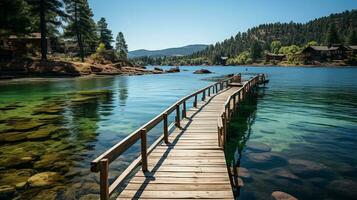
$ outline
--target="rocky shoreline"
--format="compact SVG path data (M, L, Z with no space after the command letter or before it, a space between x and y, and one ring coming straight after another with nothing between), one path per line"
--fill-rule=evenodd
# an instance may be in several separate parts
M93 75L137 75L154 74L173 73L180 72L180 69L178 67L174 67L168 70L163 70L159 68L156 68L152 70L146 69L145 67L137 66L133 64L128 61L124 61L115 63L107 63L103 64L90 62L83 62L65 61L57 59L46 61L41 61L38 59L19 59L11 61L0 62L0 79L27 78L51 78L74 77Z

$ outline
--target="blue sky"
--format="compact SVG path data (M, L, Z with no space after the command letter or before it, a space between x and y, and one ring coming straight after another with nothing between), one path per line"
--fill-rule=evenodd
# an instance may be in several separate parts
M249 28L263 23L280 22L306 22L313 19L333 13L341 12L346 10L357 9L357 0L89 0L90 5L93 10L95 21L101 17L105 17L115 37L118 31L122 31L127 41L130 50L143 49L149 49L151 50L182 46L190 44L211 44L226 39L240 31L245 31Z

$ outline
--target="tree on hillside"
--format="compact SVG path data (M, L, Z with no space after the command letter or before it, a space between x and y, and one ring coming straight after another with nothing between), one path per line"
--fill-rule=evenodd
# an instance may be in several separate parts
M122 32L119 32L116 38L116 42L115 47L116 52L119 57L119 58L123 59L127 59L128 49L128 47L125 40L124 36Z
M357 45L357 34L355 30L353 30L350 34L348 38L348 44L351 45Z
M271 52L275 54L279 54L278 53L282 45L280 41L272 41L270 47Z
M41 35L41 59L43 60L47 60L47 37L48 31L47 27L49 23L56 26L60 25L60 22L56 20L58 16L59 17L62 17L67 16L66 15L62 8L63 8L63 2L60 0L27 0L28 4L31 5L31 12L35 15L39 16L40 27L39 28Z
M97 23L97 27L99 35L99 41L104 44L105 44L106 49L112 49L111 42L113 42L113 38L111 30L108 29L108 23L107 25L106 20L103 16Z
M1 15L0 20L0 36L7 36L13 34L17 35L18 34L25 34L29 32L30 23L30 19L28 11L28 7L27 3L23 0L1 0L0 3L0 11Z
M65 0L66 4L66 10L69 15L68 20L68 24L65 28L65 32L64 33L66 37L71 37L75 38L79 48L79 54L81 58L82 62L84 62L85 51L84 48L86 46L90 46L91 42L97 42L98 38L96 34L96 29L94 20L92 19L93 15L92 11L89 7L87 0Z
M253 61L256 61L257 59L261 58L262 50L261 43L260 45L259 41L255 40L252 44L250 50L250 54Z
M314 46L318 46L318 43L315 41L312 41L308 42L305 46L305 47Z
M327 31L326 44L328 45L337 44L341 43L341 41L338 35L335 24L333 23L332 23L329 28L328 33Z

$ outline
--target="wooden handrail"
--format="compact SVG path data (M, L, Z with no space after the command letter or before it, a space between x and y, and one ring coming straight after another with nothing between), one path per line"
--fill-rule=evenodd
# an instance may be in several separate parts
M265 75L263 74L259 74L250 79L245 83L244 83L242 87L231 95L228 98L225 102L223 110L222 109L220 117L218 120L218 143L223 150L224 146L224 145L226 141L227 133L227 124L234 112L236 108L236 104L241 102L241 101L245 99L246 95L251 89L252 87L256 87L259 83L263 83L262 80L265 81ZM233 99L233 105L231 109L231 106L232 101ZM238 97L238 101L236 101L237 95Z
M235 75L227 79L217 82L195 92L182 98L173 104L161 113L139 128L126 137L121 141L106 151L91 162L91 172L100 172L100 176L101 200L107 200L119 184L141 163L143 171L146 171L148 163L147 157L155 147L163 141L167 144L169 143L168 138L168 133L172 128L173 125L180 127L180 105L182 105L182 117L186 117L186 101L193 97L195 98L193 106L197 108L197 96L202 94L202 100L206 99L206 90L208 90L208 96L211 96L211 88L216 94L229 86L229 83L238 76ZM110 186L108 182L109 164L113 161L129 148L139 140L141 140L141 156L134 160L114 182ZM163 133L147 150L147 135L149 131L162 121L164 122L164 128ZM168 126L168 116L176 109L176 118L175 123ZM105 163L105 167L103 167L103 163Z

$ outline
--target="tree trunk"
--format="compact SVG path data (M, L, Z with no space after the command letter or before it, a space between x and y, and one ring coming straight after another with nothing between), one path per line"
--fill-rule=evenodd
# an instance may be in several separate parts
M84 56L83 45L81 35L79 29L78 14L77 3L75 3L75 21L76 31L77 41L79 48L79 52L81 59L82 62L84 62Z
M41 0L40 3L40 23L41 41L41 58L43 61L47 60L47 41L46 37L47 33L46 27L45 10L45 0Z

